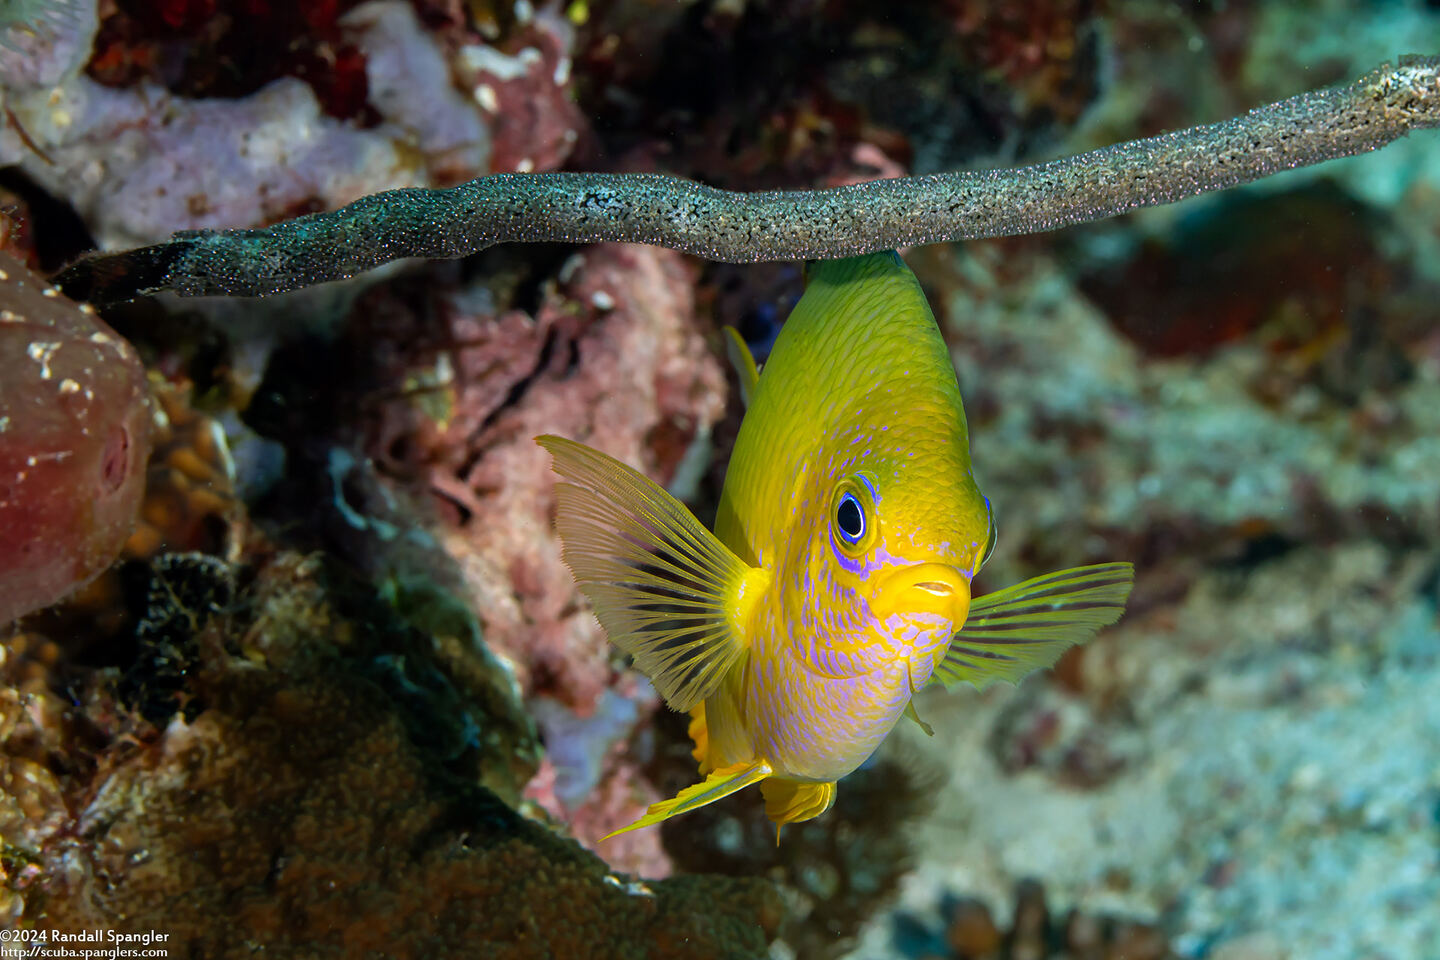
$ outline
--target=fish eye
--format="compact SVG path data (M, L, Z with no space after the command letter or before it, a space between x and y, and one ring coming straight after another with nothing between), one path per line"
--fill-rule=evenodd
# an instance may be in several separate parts
M997 529L992 505L988 497L984 497L987 513L988 535L986 545L980 563L980 568L989 560L995 548L997 539Z
M864 537L866 529L866 520L863 508L853 493L846 491L838 500L835 513L835 524L841 538L846 544L853 545L857 543Z

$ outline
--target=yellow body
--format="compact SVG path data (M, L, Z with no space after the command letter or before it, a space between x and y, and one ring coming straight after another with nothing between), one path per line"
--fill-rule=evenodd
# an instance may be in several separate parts
M658 805L631 828L645 826L760 782L770 817L778 824L816 817L833 803L836 782L873 754L932 675L946 681L1017 680L1118 617L1130 586L1129 564L1111 564L1052 574L971 602L970 581L995 542L993 518L972 474L964 412L949 354L918 283L897 255L885 253L811 265L805 294L787 321L757 382L748 352L731 333L732 351L749 405L729 466L713 536L665 492L631 469L573 441L542 437L564 482L557 486L557 523L568 561L614 643L632 654L673 708L690 711L703 782Z
M782 329L746 413L726 477L714 532L728 548L771 575L744 629L751 655L704 704L710 743L702 770L762 756L780 778L832 783L857 768L891 731L915 691L925 685L959 624L942 617L927 625L897 617L896 629L887 629L862 600L864 581L887 574L887 567L936 562L952 567L968 583L990 533L987 508L971 474L965 418L948 351L914 276L893 253L812 265L805 295ZM866 558L884 557L885 563L866 579L842 568L834 557L828 533L833 494L840 482L864 473L880 494L875 513L880 529Z

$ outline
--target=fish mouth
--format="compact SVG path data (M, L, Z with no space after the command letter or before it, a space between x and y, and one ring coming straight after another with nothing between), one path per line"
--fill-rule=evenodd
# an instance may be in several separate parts
M941 617L950 620L956 631L962 626L968 613L970 598L969 581L956 568L946 564L933 562L915 564L897 569L881 581L871 603L872 608L882 619L898 613L903 616L921 614Z

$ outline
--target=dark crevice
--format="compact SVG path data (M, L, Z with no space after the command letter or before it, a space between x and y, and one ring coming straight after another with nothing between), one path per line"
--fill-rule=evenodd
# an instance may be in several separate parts
M78 213L67 203L56 198L19 167L0 168L0 189L16 195L27 209L26 221L42 271L47 274L52 273L87 250L94 249L95 241Z

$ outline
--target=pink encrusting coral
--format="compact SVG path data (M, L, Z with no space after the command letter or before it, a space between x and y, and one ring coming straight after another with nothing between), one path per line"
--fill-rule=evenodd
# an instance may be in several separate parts
M547 455L532 439L552 432L586 442L646 471L663 483L672 482L689 448L703 444L725 407L725 379L720 363L697 329L693 269L673 251L637 246L605 245L586 250L566 263L533 312L497 309L487 295L472 291L451 294L443 305L450 342L435 355L390 323L376 335L398 339L376 347L412 369L395 379L418 381L447 369L448 411L438 420L410 396L385 403L368 444L383 472L420 479L452 517L437 531L440 542L459 565L466 592L483 625L485 643L511 663L526 697L553 705L546 743L557 778L588 785L558 802L542 786L530 792L588 843L628 821L655 798L620 768L620 744L648 721L658 703L652 690L634 681L578 594L551 530L554 480ZM601 851L616 867L658 875L667 869L656 837L621 852L609 844ZM623 716L625 723L605 725L604 718ZM608 731L597 740L597 723Z
M527 172L559 169L580 140L587 122L574 100L570 84L571 63L570 50L574 40L572 24L553 11L541 9L517 34L511 46L523 45L517 55L507 55L488 45L469 44L461 48L456 62L456 75L473 97L493 131L492 172Z
M601 695L586 716L544 696L533 698L528 708L537 721L547 752L535 776L526 787L524 796L567 825L572 836L588 848L598 851L613 867L654 880L670 875L672 867L658 831L636 831L615 837L602 845L599 841L633 821L647 805L662 799L630 758L629 741L639 723L650 716L660 700L647 680L637 674L627 673Z
M114 559L132 530L143 493L151 414L144 369L134 349L86 307L65 298L8 254L0 254L0 459L0 625L56 601L102 572Z
M725 379L719 363L696 328L692 270L678 253L647 247L604 245L579 254L567 264L533 316L519 311L496 313L457 295L449 303L451 341L445 364L453 368L453 407L443 423L424 417L406 397L387 406L372 445L383 469L422 476L440 500L457 506L456 524L442 536L446 547L459 562L484 626L486 643L513 659L526 693L545 693L583 714L592 710L600 693L612 685L611 649L594 618L578 605L572 580L550 531L554 480L547 455L532 440L547 431L584 441L669 482L691 443L706 436L725 408ZM401 449L404 463L382 454Z

